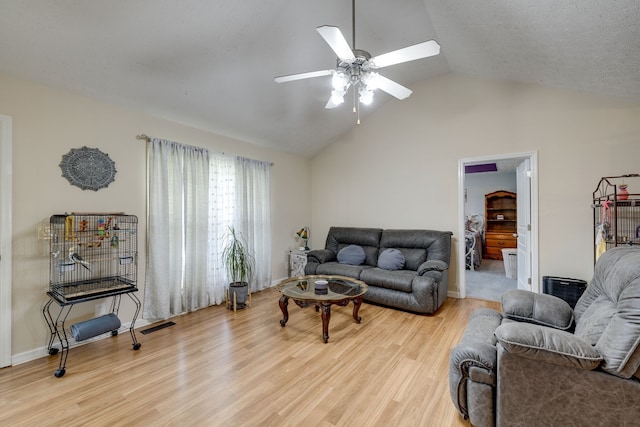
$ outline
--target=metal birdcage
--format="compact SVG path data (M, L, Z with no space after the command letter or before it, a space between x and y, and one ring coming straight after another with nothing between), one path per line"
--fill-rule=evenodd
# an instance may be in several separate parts
M625 175L601 178L596 189L593 193L593 204L594 240L595 244L594 261L600 253L610 248L623 245L640 245L640 174L629 174Z
M133 342L133 349L138 350L142 344L137 342L134 330L135 321L140 311L141 303L135 294L137 290L137 228L138 220L136 216L119 213L95 214L73 214L51 215L46 236L50 241L49 301L43 307L43 314L51 332L48 348L49 354L55 355L61 349L59 369L54 373L56 377L64 376L69 346L68 332L65 323L72 308L76 304L111 297L111 313L71 325L70 333L77 342L106 333L116 336L121 325L118 315L122 295L127 295L135 305L135 311L129 329ZM60 344L60 349L53 346L57 339Z
M70 301L136 287L137 279L137 225L138 221L136 216L119 214L93 214L81 215L74 214L70 215L53 215L50 219L50 292L62 301Z

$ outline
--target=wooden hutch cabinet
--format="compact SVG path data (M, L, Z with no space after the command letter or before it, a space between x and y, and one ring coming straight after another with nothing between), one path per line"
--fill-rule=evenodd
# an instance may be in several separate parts
M484 258L494 259L499 260L503 260L502 249L517 247L517 240L515 235L517 231L517 214L516 193L505 191L496 191L485 196L485 235Z

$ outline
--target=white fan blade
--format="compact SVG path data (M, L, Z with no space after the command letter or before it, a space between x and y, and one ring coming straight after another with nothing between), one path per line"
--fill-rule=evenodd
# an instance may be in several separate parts
M333 74L333 70L322 70L318 71L303 73L287 75L275 77L274 80L276 83L280 83L298 80L324 76Z
M378 88L384 91L400 100L402 100L408 97L412 94L411 90L379 74L376 78L376 83Z
M430 40L380 55L373 58L369 61L371 68L381 68L400 63L407 62L428 57L438 55L440 51L440 46L435 40Z
M350 63L356 59L354 54L351 48L338 27L325 25L316 28L316 29L329 45L336 54L340 60Z

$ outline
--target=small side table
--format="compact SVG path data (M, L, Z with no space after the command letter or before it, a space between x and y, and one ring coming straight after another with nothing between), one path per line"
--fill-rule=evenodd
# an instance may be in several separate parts
M310 251L296 250L291 250L289 256L289 277L296 277L305 275L305 267L307 263L307 253Z

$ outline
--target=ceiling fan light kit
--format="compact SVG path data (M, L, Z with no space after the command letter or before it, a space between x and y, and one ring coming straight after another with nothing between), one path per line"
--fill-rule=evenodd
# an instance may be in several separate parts
M335 108L344 103L344 98L350 87L354 87L354 113L358 113L357 123L359 124L359 104L368 105L372 103L375 89L380 89L400 100L404 99L411 95L412 91L405 87L381 75L373 70L385 67L437 55L440 51L440 46L436 41L432 40L416 44L380 55L372 58L368 51L355 48L355 0L352 0L353 49L348 43L338 27L326 25L315 28L338 57L336 69L325 70L281 76L274 78L275 82L280 83L331 75L333 89L325 108L330 109Z

